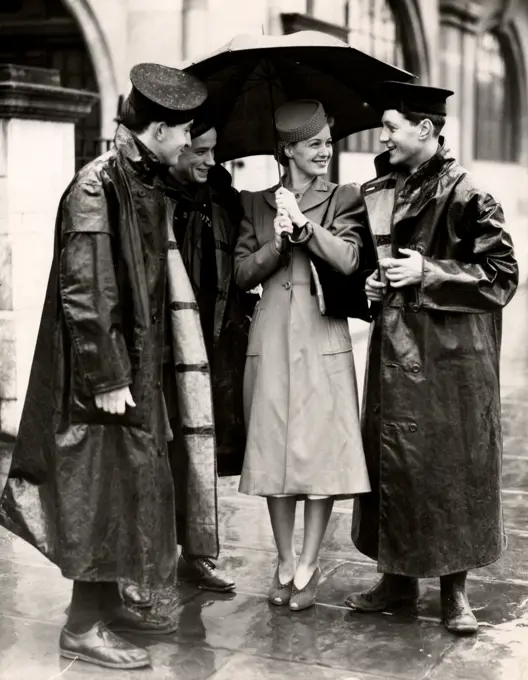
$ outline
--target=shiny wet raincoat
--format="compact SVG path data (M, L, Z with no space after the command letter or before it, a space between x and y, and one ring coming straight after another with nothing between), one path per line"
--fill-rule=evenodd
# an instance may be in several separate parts
M176 552L176 537L173 486L167 452L167 433L162 396L162 378L167 260L166 203L158 178L161 170L156 160L125 127L120 127L116 136L116 148L87 165L78 174L62 198L57 219L55 251L24 409L8 481L1 500L0 523L32 544L62 569L63 576L76 580L111 581L124 577L141 584L163 582L173 568ZM94 394L129 385L136 405L123 415L107 414L95 407ZM207 521L212 530L206 555L217 556L216 513Z
M386 155L377 158L378 178L363 186L362 191L371 227L378 244L383 244L382 222L389 218L392 255L398 258L398 247L415 249L424 255L423 283L417 286L389 290L371 330L363 413L363 438L373 492L356 499L352 532L354 543L361 552L378 561L379 571L419 577L430 577L480 567L499 559L504 543L500 490L502 442L500 413L499 360L501 337L501 310L514 295L519 277L510 237L505 231L502 208L491 196L478 190L471 178L441 144L438 153L406 181L395 202L391 220L386 196L394 189L396 174L386 161Z

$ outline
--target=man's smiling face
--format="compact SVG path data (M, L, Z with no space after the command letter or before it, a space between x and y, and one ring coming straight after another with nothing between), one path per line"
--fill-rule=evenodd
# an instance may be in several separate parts
M209 170L215 165L214 151L217 141L217 135L216 130L212 128L200 136L192 140L191 146L185 148L180 157L177 164L171 169L172 173L179 181L185 184L193 183L202 184L207 182Z
M397 110L391 109L385 111L382 118L383 127L380 136L380 142L385 145L390 155L390 163L394 165L412 166L416 157L419 156L423 148L423 142L420 138L421 124L413 124Z

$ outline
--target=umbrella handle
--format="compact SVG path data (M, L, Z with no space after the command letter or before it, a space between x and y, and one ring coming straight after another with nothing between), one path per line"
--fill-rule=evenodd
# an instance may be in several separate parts
M279 180L279 184L282 188L282 168L280 163L278 159L279 155L279 139L276 126L275 106L273 94L270 63L266 59L266 69L268 77L268 85L270 100L272 116L273 133L274 137L275 145L275 156Z

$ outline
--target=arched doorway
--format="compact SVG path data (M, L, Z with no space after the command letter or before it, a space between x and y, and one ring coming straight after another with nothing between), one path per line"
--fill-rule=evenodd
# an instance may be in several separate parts
M99 91L93 65L82 34L75 20L66 7L62 0L3 0L0 4L0 62L59 69L61 76L61 82L64 87L88 90L94 92ZM101 108L98 102L92 109L91 113L76 125L76 165L77 169L99 154L104 145L101 139Z

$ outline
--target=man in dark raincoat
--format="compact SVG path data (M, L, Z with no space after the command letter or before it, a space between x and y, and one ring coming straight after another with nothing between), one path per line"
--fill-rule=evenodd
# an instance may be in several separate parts
M370 337L363 417L363 437L373 492L356 499L351 537L359 551L376 560L383 577L371 591L349 597L346 604L359 611L378 611L417 600L419 578L440 576L442 616L446 628L455 634L474 633L478 625L466 597L466 571L487 565L500 557L504 543L500 490L502 444L501 435L499 369L502 309L512 299L518 283L518 269L500 205L487 193L478 189L470 175L456 163L439 134L445 121L446 99L453 92L409 84L385 83L381 91L384 106L382 140L388 151L376 159L378 177L362 187L365 206L380 258L380 270L367 279L366 293L378 310Z
M216 436L217 467L219 476L240 474L245 447L245 428L243 416L242 388L250 318L257 297L242 292L232 281L233 253L243 212L238 192L232 186L232 178L228 171L215 163L215 149L218 137L213 113L201 110L195 118L191 130L192 143L182 153L177 163L166 176L166 194L174 210L174 232L196 299L211 372ZM175 440L168 446L176 493L177 536L183 550L178 564L178 580L195 582L201 589L228 593L236 584L209 559L193 555L188 549L186 537L188 531L187 510L187 463L185 447L181 445L177 412L169 413ZM125 598L137 606L150 606L151 593L128 583L123 589ZM173 411L178 403L172 399Z
M131 70L132 91L124 104L114 148L80 170L62 197L57 217L55 250L27 395L11 466L0 509L0 523L38 548L75 584L67 622L61 633L60 654L111 668L137 668L151 663L147 651L114 634L124 630L170 632L174 625L164 617L122 607L116 583L123 578L148 586L163 583L173 570L177 556L174 493L167 444L170 434L164 376L167 366L164 358L166 305L170 304L170 332L173 343L172 377L185 421L185 444L190 449L190 484L193 501L202 508L203 531L194 533L194 552L214 559L217 555L214 438L212 433L211 394L206 355L193 306L192 291L185 297L185 284L188 279L176 249L171 249L169 212L160 177L164 168L175 164L189 142L192 118L207 96L203 83L179 70L153 64L139 64ZM185 397L187 385L200 414L197 418ZM194 356L201 368L194 372ZM194 353L186 358L185 346Z

